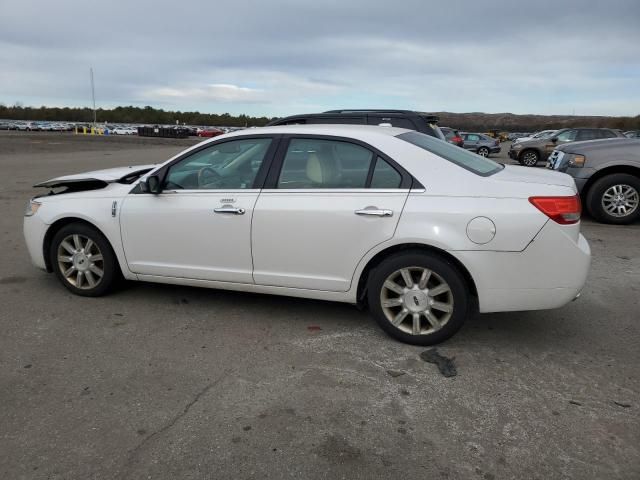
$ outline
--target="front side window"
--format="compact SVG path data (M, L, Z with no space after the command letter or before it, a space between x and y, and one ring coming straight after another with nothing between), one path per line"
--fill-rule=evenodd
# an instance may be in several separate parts
M250 139L234 140L212 145L191 155L170 167L165 180L165 189L247 189L254 188L254 182L272 141L270 138L254 138Z
M480 139L479 135L473 134L467 134L465 138L466 141L472 142L476 142L480 140Z
M362 146L342 141L306 138L294 138L289 143L278 181L278 188L289 189L296 189L319 188L334 189L365 188L369 171L373 157L373 153Z
M449 143L443 142L424 134L417 132L406 132L395 137L403 140L438 156L476 174L483 176L489 176L501 170L504 166L485 157L480 156L458 147Z
M576 140L577 130L567 130L556 136L557 140L563 142L572 141Z

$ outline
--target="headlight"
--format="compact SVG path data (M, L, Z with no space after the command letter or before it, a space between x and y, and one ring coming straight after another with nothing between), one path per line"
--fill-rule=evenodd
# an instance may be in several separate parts
M576 167L580 168L584 166L586 160L585 156L573 154L569 159L569 167Z
M30 200L26 208L25 213L24 215L28 217L33 215L37 212L41 205L41 202L38 202L32 199L33 200Z

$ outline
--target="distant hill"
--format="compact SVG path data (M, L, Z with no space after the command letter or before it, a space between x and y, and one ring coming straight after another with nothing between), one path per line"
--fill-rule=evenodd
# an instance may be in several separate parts
M528 132L546 129L556 129L570 127L591 127L618 128L624 130L631 130L640 129L640 115L633 117L583 116L555 115L521 115L509 113L497 113L493 114L476 112L470 113L432 112L440 117L439 125L472 131L485 131L491 129L497 129L512 132Z
M478 112L466 113L432 112L440 116L440 126L447 126L469 131L486 131L490 129L497 129L512 132L528 132L546 129L553 129L578 126L619 128L625 130L640 129L640 116L629 117L539 115L518 115L510 113L501 113L491 114ZM166 124L185 123L191 125L246 126L262 126L272 120L264 116L258 117L244 115L216 114L193 112L167 111L150 107L119 106L112 109L97 109L97 122L121 123ZM89 122L93 120L93 112L89 108L27 107L21 105L7 106L0 103L0 119Z

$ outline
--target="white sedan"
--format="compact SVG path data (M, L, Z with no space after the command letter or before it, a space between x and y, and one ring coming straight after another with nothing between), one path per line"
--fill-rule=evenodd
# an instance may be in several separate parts
M366 305L385 332L405 342L424 345L440 342L454 334L475 311L488 312L551 309L563 306L580 295L590 266L590 247L580 232L580 202L572 177L558 172L502 165L424 134L399 128L337 125L298 125L245 130L207 140L159 165L118 168L56 178L37 185L54 190L52 194L31 199L24 218L24 235L34 265L55 274L69 291L84 296L105 295L119 278L302 297Z

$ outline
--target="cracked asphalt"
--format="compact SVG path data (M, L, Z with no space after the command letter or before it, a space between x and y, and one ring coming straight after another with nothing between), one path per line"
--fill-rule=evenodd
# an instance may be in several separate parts
M156 143L139 139L79 138L63 134L0 133L0 232L3 240L0 267L0 479L350 478L533 479L631 479L640 477L640 307L640 224L620 228L583 221L583 231L593 249L593 265L583 297L560 310L482 315L468 322L453 339L437 347L437 355L422 355L446 365L452 360L458 375L447 377L420 356L427 349L400 344L385 336L366 313L345 304L153 284L132 284L107 297L94 299L71 296L53 277L32 267L22 238L22 213L27 199L35 193L31 184L59 175L120 165L159 162L184 148L188 141Z

